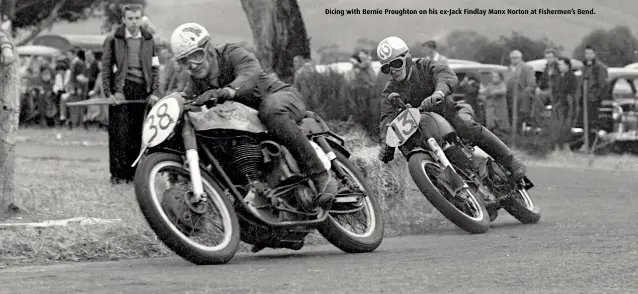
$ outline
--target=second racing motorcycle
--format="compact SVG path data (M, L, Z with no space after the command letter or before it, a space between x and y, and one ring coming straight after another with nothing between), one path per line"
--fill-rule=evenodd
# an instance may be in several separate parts
M439 212L453 223L465 231L476 234L487 232L491 223L498 215L498 211L502 208L522 223L529 224L538 222L541 217L540 210L527 192L534 186L527 176L519 182L512 181L509 172L478 147L469 145L460 139L452 125L442 116L434 112L428 112L404 103L400 95L393 92L388 98L396 105L400 105L400 112L389 124L385 136L386 144L390 147L397 147L407 160L411 177L422 193Z

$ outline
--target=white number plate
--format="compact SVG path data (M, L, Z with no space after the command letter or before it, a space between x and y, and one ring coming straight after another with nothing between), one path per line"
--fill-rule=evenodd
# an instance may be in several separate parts
M421 118L421 114L418 108L408 108L400 113L389 125L387 130L386 137L386 144L390 147L397 147L402 145L418 130L418 126Z
M153 147L161 143L171 135L180 117L181 111L181 106L179 102L175 97L167 96L155 104L148 114L143 128L142 141L142 145L146 145L148 147Z

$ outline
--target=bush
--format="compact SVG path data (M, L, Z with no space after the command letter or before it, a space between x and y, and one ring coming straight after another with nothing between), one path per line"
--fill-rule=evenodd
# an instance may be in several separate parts
M333 70L329 70L325 73L313 72L308 72L298 77L296 84L302 95L308 109L317 113L325 120L350 121L362 125L366 131L371 132L379 125L380 119L380 113L381 93L385 84L382 77L379 77L374 87L362 86L356 85L349 83L345 80L344 75Z

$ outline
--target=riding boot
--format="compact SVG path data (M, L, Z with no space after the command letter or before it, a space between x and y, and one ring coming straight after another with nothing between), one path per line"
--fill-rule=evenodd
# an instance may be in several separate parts
M262 118L270 127L276 137L287 147L294 158L298 160L300 170L311 178L317 190L317 194L314 200L314 206L324 207L328 207L332 202L338 190L338 184L336 180L325 167L312 145L293 120L286 116L278 114L277 115L269 116Z
M482 127L480 134L476 137L477 139L475 145L482 149L496 160L500 164L502 165L512 173L512 179L517 182L521 180L525 175L527 171L526 165L516 157L514 155L511 151L498 137L485 127Z

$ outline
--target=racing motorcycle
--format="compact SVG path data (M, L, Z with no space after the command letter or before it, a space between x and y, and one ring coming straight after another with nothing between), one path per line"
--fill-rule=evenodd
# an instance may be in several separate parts
M510 179L511 173L478 147L469 145L460 139L452 125L442 116L434 112L423 111L405 103L399 94L393 93L388 97L394 105L399 105L399 113L389 124L385 135L386 143L389 147L397 147L407 160L410 174L415 183L426 198L443 216L462 229L473 234L478 234L487 232L491 223L498 217L498 211L502 208L522 223L529 224L538 222L541 218L539 207L535 205L527 191L534 186L527 176L520 182L515 182Z
M308 111L299 126L307 136L324 165L339 182L339 191L329 208L317 208L311 203L317 192L312 181L301 173L297 161L288 150L270 135L259 119L257 111L243 104L231 101L205 106L195 107L177 92L160 99L149 111L143 127L142 149L133 166L137 165L134 184L136 197L141 211L152 229L163 243L181 257L195 264L225 264L234 257L241 241L254 245L253 252L268 248L301 249L308 234L316 230L335 246L348 253L373 252L383 240L383 219L378 200L373 196L361 171L350 162L344 140L330 130L323 120L314 113Z

